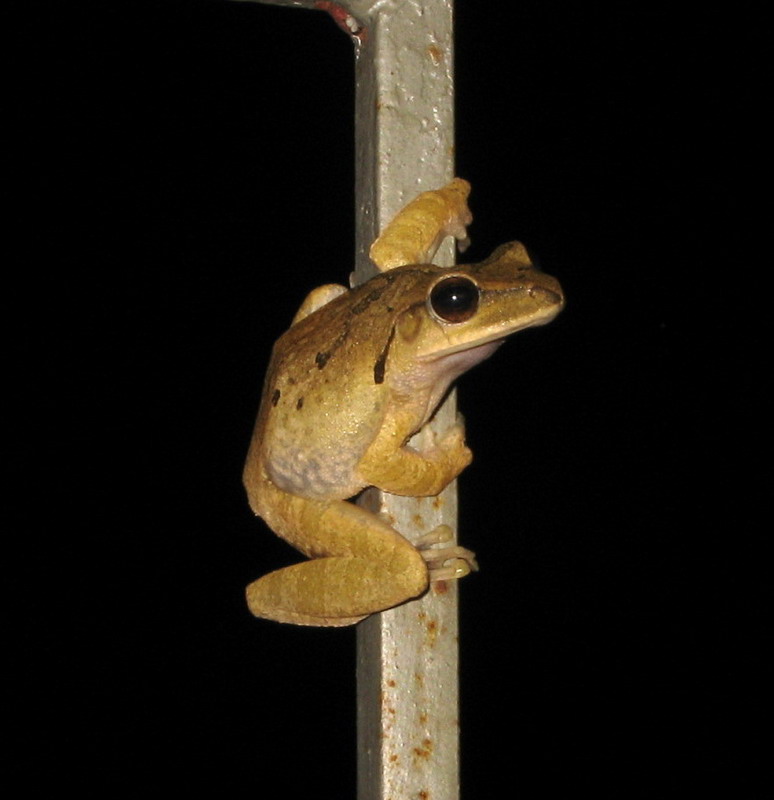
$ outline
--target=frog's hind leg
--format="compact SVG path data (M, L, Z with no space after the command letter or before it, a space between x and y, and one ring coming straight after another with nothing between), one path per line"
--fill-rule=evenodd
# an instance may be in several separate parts
M308 556L311 560L275 571L250 584L247 589L248 606L255 616L302 625L340 626L353 624L369 614L389 608L422 594L429 585L428 567L419 550L377 516L346 501L312 501L283 493L271 487L271 501L258 512L274 530Z

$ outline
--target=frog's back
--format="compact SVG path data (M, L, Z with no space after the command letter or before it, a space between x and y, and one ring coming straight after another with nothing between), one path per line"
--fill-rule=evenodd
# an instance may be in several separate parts
M352 319L351 305L333 301L289 329L276 343L267 375L261 406L245 471L245 481L249 493L260 491L259 483L267 478L284 491L314 499L340 499L351 497L364 487L356 473L357 465L381 424L383 387L374 381L373 366L383 345L371 336L363 335L361 319Z

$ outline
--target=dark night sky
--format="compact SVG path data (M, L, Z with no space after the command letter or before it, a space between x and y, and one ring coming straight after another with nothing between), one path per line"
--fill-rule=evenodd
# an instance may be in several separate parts
M19 764L30 786L47 779L109 795L147 787L230 796L280 783L283 797L354 797L354 631L294 628L251 619L244 606L243 586L265 571L295 561L295 553L249 514L239 478L270 348L307 291L319 283L347 281L353 248L353 52L326 14L250 4L194 0L103 2L30 2L18 24L12 102L24 243L21 341L35 349L19 384L35 442L19 465L34 493L17 526L25 541L23 673ZM461 541L478 553L482 569L461 588L463 798L495 797L503 780L522 799L566 797L584 788L600 798L696 796L712 785L734 798L752 798L762 745L752 730L763 709L763 534L751 511L759 496L753 465L761 434L754 421L759 374L754 233L762 216L748 198L760 190L762 19L729 9L679 18L668 3L562 4L522 1L505 20L483 11L489 4L457 0L457 172L473 183L472 261L514 237L523 240L566 289L568 308L551 326L521 334L460 383L459 401L476 461L461 479Z

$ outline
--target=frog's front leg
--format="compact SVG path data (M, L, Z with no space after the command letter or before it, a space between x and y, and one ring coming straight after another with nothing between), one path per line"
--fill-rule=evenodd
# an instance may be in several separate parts
M440 189L423 192L401 210L387 226L370 248L370 258L380 271L385 271L401 265L430 262L441 243L448 236L454 236L460 243L460 249L464 250L468 243L466 228L472 221L472 215L467 204L467 199L471 188L468 182L460 178L456 178Z
M391 424L385 424L358 464L358 472L363 481L391 494L416 497L437 495L472 462L472 453L464 441L464 428L460 417L457 423L448 430L432 448L421 452L409 446L396 447L396 442L400 442L406 437L401 432L400 420L396 417Z
M421 552L378 516L343 500L320 501L307 499L283 492L268 482L262 488L258 512L275 531L308 556L312 560L275 571L250 584L247 589L248 606L255 616L302 625L339 626L352 624L371 614L394 606L422 594L428 588L430 577L428 566Z

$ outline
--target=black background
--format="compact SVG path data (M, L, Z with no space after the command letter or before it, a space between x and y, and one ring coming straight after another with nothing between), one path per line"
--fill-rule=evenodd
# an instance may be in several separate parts
M353 53L350 41L324 13L242 3L161 0L151 3L30 3L12 29L16 45L8 71L10 130L20 134L9 152L19 215L9 217L22 246L11 262L22 288L11 294L17 341L24 345L23 373L13 385L29 415L16 465L30 493L14 530L26 553L8 567L22 578L11 615L22 622L19 755L14 761L31 787L49 781L106 795L153 790L292 797L355 797L354 631L295 628L252 619L244 607L243 587L260 574L297 559L248 509L239 478L270 348L309 288L348 279L353 253ZM766 42L763 20L744 8L679 14L668 3L512 4L505 19L488 3L457 0L457 172L473 183L470 261L517 237L566 288L567 310L550 326L521 334L460 382L459 400L476 460L460 481L462 542L478 553L482 570L461 586L462 778L465 799L494 797L504 785L523 798L566 797L584 789L601 798L695 796L711 786L735 798L755 798L763 745L754 725L766 717L763 681L765 522L754 519L764 447L755 415L758 380L768 369L757 324L766 256L751 243L764 218L762 55Z

